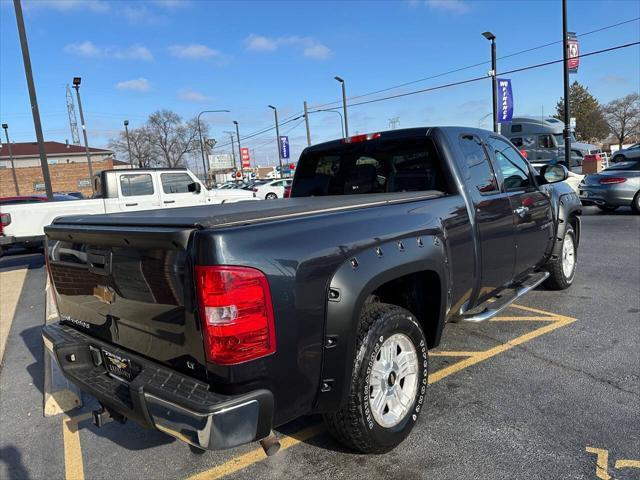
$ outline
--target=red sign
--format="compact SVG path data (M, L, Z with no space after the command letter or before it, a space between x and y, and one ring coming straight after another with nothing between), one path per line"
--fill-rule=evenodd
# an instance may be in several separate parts
M296 165L293 163L292 162L289 166L290 170L294 170Z
M250 166L250 159L249 148L241 148L241 154L242 168L249 168Z
M577 73L579 65L580 60L579 53L579 47L578 40L575 34L576 33L568 32L567 49L568 47L568 69L570 73Z

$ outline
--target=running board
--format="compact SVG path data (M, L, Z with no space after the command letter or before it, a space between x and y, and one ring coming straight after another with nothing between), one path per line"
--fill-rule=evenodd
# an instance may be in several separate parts
M517 286L505 293L501 292L484 303L486 307L478 313L474 313L468 312L462 315L461 320L468 322L481 322L489 320L510 305L519 298L535 288L548 278L550 272L544 271L540 271L532 274L523 281ZM479 310L476 308L472 310Z

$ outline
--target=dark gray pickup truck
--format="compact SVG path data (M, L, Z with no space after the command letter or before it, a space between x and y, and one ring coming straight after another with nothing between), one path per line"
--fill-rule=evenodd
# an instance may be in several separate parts
M406 129L351 137L309 147L301 154L289 198L281 200L61 218L45 229L48 240L48 263L61 322L44 327L43 336L67 378L102 404L94 413L95 424L128 418L187 442L196 449L224 449L260 439L268 452L275 450L272 429L310 412L323 414L329 431L342 443L360 452L387 452L407 437L423 408L428 380L428 350L438 346L446 322L487 320L522 295L543 282L551 289L566 289L574 280L580 231L580 201L564 182L566 171L562 165L548 165L537 173L506 138L474 128L447 127Z

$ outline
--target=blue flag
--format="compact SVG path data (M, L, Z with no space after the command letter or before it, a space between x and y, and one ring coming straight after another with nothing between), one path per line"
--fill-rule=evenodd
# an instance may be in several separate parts
M510 79L503 79L497 78L498 88L498 115L499 123L511 122L513 115L513 97L511 81Z

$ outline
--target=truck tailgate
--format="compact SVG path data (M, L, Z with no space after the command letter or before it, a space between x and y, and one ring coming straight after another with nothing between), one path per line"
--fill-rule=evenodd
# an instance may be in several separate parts
M114 227L83 225L82 227L57 223L45 228L48 241L48 262L61 320L86 334L160 362L191 375L204 375L204 348L190 289L191 282L184 280L191 275L191 267L187 261L186 248L192 229L169 227Z

